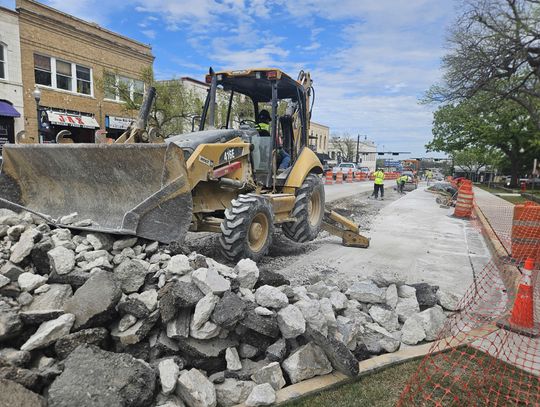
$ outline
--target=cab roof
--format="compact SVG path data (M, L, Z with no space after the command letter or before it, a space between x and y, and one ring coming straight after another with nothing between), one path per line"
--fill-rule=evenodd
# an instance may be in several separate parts
M217 80L218 85L222 85L225 90L229 90L249 96L256 102L261 102L265 103L271 101L272 96L271 85L273 81L277 79L278 89L278 99L289 99L298 100L299 96L304 95L305 89L299 82L293 79L288 75L280 70L275 68L249 68L249 69L230 71L224 71L216 72Z

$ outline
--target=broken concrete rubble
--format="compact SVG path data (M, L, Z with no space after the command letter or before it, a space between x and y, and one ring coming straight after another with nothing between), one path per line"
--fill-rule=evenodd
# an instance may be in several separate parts
M246 400L245 405L249 407L260 406L265 406L273 404L276 400L276 396L275 391L271 385L267 383L263 383L265 384L260 384L254 387L252 391Z
M121 297L121 291L119 285L111 273L100 271L91 276L86 283L77 290L72 297L65 302L64 311L75 315L75 321L74 328L79 329L101 325L107 323L114 317L115 307Z
M299 348L286 359L282 363L283 368L287 373L292 383L297 383L315 376L327 374L332 371L332 367L324 352L317 346L309 343Z
M189 370L185 370L181 372L176 385L176 393L191 407L215 407L217 404L216 393L213 385L202 372L196 369Z
M75 320L75 316L72 314L65 314L53 320L42 323L37 331L21 346L21 350L26 351L47 347L55 342L59 339L69 334Z
M83 406L88 405L87 400L91 398L93 405L112 406L124 406L143 407L150 404L154 393L156 374L148 364L127 354L108 352L91 345L82 345L72 352L64 362L65 368L61 375L56 378L49 389L48 402L51 407Z
M260 270L252 260L242 260L233 268L196 253L177 254L167 247L143 239L73 232L25 223L0 236L0 342L0 377L10 377L44 396L51 406L66 406L73 402L83 406L84 395L80 383L89 383L89 393L104 405L150 405L175 407L185 405L234 405L249 400L254 405L265 405L285 384L336 371L353 376L357 374L358 360L435 337L446 316L439 306L420 312L415 287L405 286L397 275L343 284L331 279L293 287L279 274ZM9 260L15 245L27 237L24 259L17 264ZM120 366L120 384L112 390L106 386L116 372L111 359ZM438 290L437 299L446 309L455 308L449 295ZM157 382L156 390L145 382ZM18 218L8 229L20 224ZM66 373L61 370L65 360Z

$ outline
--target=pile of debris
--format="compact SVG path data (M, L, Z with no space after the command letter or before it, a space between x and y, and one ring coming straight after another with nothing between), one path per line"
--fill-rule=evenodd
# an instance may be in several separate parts
M0 208L0 387L0 404L40 405L46 401L50 407L96 405L119 406L230 406L244 402L249 406L268 405L276 401L276 391L287 385L337 370L351 376L358 375L358 361L385 352L394 352L401 347L434 340L448 313L457 309L457 298L426 284L407 286L399 276L381 272L372 279L341 286L319 282L313 285L293 287L279 274L263 272L250 260L242 260L233 268L196 253L182 253L182 248L160 246L157 242L93 233L77 234L67 229L53 229L28 213L19 214Z

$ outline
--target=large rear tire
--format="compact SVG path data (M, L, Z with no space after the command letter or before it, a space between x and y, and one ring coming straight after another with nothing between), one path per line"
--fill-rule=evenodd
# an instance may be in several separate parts
M254 194L249 194L245 195L240 195L231 202L232 206L225 211L225 218L221 224L222 233L219 239L222 254L229 260L235 262L244 258L249 258L255 261L260 260L268 251L272 241L272 237L274 230L272 206L268 200L262 196Z
M309 174L302 185L297 191L295 204L291 215L298 219L294 222L283 223L282 230L286 237L294 241L302 243L314 240L319 234L324 215L325 193L324 186L320 177L314 174Z

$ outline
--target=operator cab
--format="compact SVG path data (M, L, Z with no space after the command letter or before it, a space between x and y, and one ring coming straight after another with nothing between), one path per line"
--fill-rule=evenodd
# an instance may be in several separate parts
M205 80L210 86L200 122L199 131L215 127L217 122L216 101L218 88L220 92L220 100L224 92L229 97L226 115L222 111L220 127L224 129L236 128L244 133L242 138L253 145L252 158L256 181L269 188L277 183L284 182L288 173L302 150L307 144L307 112L308 90L299 82L277 69L251 69L239 71L231 71L215 72L211 69Z

